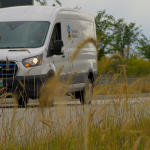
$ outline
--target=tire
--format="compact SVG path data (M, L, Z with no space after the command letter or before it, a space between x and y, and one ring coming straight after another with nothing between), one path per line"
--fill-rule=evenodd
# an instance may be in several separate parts
M92 80L90 79L88 79L85 84L84 90L77 93L76 94L76 98L79 98L82 105L83 104L90 104L92 100L91 97L92 99L93 91L93 87Z
M19 107L26 107L28 103L29 99L28 95L24 93L21 95L22 94L17 94L17 102Z

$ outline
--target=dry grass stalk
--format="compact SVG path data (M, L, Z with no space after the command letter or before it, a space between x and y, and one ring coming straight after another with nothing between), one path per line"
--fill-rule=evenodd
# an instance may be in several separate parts
M114 117L115 119L116 115L112 114L111 114L107 116L110 117Z
M62 65L59 69L56 76L56 81L57 81L64 67L64 65Z
M25 87L21 81L19 79L19 84L21 85L24 90L25 91L26 91Z
M103 111L112 103L110 102L106 103L98 112L99 113L103 113Z
M100 75L95 81L95 85L100 81L98 80L102 77Z
M137 150L139 146L142 136L140 136L136 141L132 149L135 150Z
M127 122L121 130L123 133L132 121L130 118L128 121L127 119Z
M46 124L47 123L48 124L50 122L57 124L59 124L57 122L50 119L40 118L39 117L39 121L41 121L41 122Z
M128 87L131 88L131 89L135 87L137 84L146 79L147 78L143 77L134 82Z
M137 113L140 111L142 103L143 103L144 99L142 99L139 104L137 108Z
M73 78L76 73L77 75L77 72L75 72L72 74L71 75L68 80L67 82L67 86L69 86L69 85L72 81Z
M82 118L78 119L77 119L70 124L66 130L64 140L65 142L66 140L69 135L71 131L71 130L76 123L84 119Z
M147 143L146 142L146 146L145 150L149 150L150 146L150 137Z
M33 67L34 68L30 68L26 73L24 76L24 77L28 75L31 70L35 68Z
M44 120L39 119L41 122L49 127L51 127L49 123L50 122L48 122Z
M88 149L89 135L89 128L90 124L89 126L89 121L90 117L89 119L90 115L88 112L87 108L85 106L85 110L84 123L84 131L83 136L84 140L83 147L84 150L88 150L89 148Z
M2 94L0 97L1 98L5 98L9 96L12 96L12 93L4 93L6 94Z
M10 70L9 69L9 61L7 56L6 58L6 69Z
M106 64L107 64L113 59L117 57L121 59L120 60L122 61L122 64L124 64L124 61L122 57L119 53L116 53L112 55L109 59Z

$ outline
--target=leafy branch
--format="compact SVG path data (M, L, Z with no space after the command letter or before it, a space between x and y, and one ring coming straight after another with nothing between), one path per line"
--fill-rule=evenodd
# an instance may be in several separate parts
M47 4L47 0L41 0L43 1L39 0L36 0L36 2L37 2L42 6L48 5Z

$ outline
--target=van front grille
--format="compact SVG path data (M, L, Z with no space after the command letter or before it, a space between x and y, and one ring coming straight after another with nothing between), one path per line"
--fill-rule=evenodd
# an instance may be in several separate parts
M0 78L10 78L15 77L18 70L18 67L16 63L12 61L7 64L6 61L0 61Z

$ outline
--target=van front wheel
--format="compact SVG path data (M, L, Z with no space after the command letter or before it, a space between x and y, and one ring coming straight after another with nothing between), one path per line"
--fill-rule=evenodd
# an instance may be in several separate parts
M22 94L18 94L17 97L17 102L19 107L26 107L29 100L29 98L26 94L20 95Z

